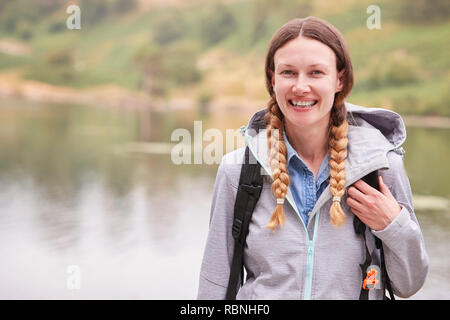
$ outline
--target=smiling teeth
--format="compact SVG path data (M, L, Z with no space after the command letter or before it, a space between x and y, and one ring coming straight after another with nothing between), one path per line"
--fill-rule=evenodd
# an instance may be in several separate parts
M313 105L317 102L315 101L300 101L296 102L292 100L291 99L291 103L296 106L304 107L308 107Z

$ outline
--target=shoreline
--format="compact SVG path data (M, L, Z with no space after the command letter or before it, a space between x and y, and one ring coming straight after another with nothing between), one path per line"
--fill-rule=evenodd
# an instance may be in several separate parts
M438 116L430 116L408 115L402 115L403 121L404 119L405 126L410 127L428 128L445 129L450 129L450 117Z
M33 103L79 104L90 105L97 105L101 107L131 110L150 109L156 111L194 110L198 104L195 98L191 97L174 97L167 99L155 99L141 92L137 92L122 88L115 85L105 85L84 89L76 89L68 87L58 86L31 80L23 80L16 74L12 73L6 74L4 73L0 75L0 98L13 101L23 101ZM210 102L208 108L208 112L214 112L218 110L232 112L236 111L240 112L244 111L249 112L258 110L266 105L266 101L251 100L244 97L232 96L223 96L215 99ZM444 129L450 129L450 117L442 116L410 115L401 115L406 127L414 127Z

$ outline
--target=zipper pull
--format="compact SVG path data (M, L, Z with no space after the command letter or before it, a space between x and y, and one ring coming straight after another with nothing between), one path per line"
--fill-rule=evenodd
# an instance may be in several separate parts
M312 241L309 241L308 244L308 255L312 255L313 254L313 250Z
M241 126L240 129L239 129L242 136L245 136L245 131L247 130L247 126Z

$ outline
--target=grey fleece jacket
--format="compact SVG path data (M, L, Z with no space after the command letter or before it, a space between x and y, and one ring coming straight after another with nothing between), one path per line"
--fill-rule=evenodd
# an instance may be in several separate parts
M328 187L320 196L310 214L308 225L304 226L289 189L284 206L286 223L274 232L265 228L276 205L276 200L271 191L271 173L269 168L266 131L262 130L257 134L251 128L263 115L263 110L253 116L244 134L248 146L265 171L266 177L261 195L251 219L244 256L244 264L247 275L245 283L239 289L236 299L358 299L362 285L360 264L365 261L365 248L361 237L355 234L353 223L353 214L346 203L347 193L340 202L346 216L346 223L337 229L331 225L329 211L332 201L332 196ZM420 228L414 212L410 184L403 165L403 150L400 146L406 140L406 130L402 119L397 113L379 108L367 108L346 103L349 124L348 139L348 156L346 160L346 187L378 168L381 176L402 209L396 218L383 230L377 231L366 228L367 245L372 256L372 265L380 266L379 250L375 248L374 234L383 241L386 267L395 296L409 297L421 288L427 275L429 262ZM198 299L225 299L234 245L232 234L233 211L245 148L240 148L224 156L218 170L211 207L210 226L200 273ZM369 299L383 299L382 289L370 289Z

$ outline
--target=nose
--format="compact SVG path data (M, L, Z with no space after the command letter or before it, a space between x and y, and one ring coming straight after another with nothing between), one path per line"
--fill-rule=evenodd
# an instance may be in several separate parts
M297 95L302 95L311 91L310 85L305 76L301 74L300 73L292 88L292 92Z

